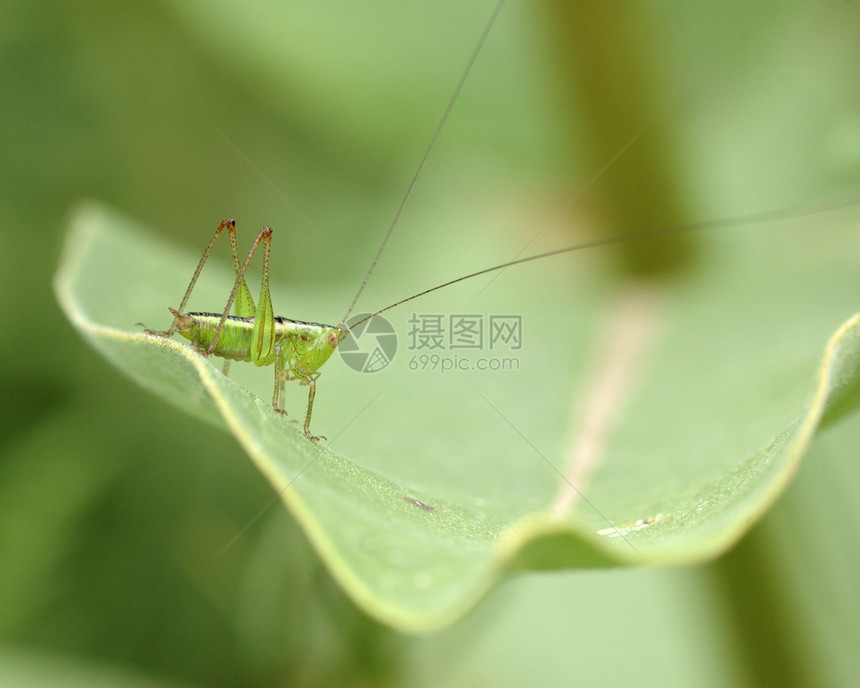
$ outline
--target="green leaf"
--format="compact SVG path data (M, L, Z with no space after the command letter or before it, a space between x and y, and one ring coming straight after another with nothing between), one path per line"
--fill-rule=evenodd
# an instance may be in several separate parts
M409 307L392 313L402 349L389 368L379 374L356 374L337 360L322 370L312 429L329 437L331 447L314 445L270 408L271 369L236 371L241 385L183 342L147 336L132 324L139 320L156 329L168 324L167 306L176 305L198 259L156 241L124 217L92 203L76 211L55 288L64 311L83 337L119 369L179 408L231 431L294 515L340 584L369 614L405 631L427 631L453 622L490 589L506 571L695 563L717 556L735 542L779 498L818 426L856 409L860 397L860 316L849 317L860 283L849 255L850 229L817 218L815 232L806 226L701 234L703 260L695 271L668 284L616 283L606 279L599 252L509 270L479 296L453 287L415 304L415 313L522 314L522 348L479 352L485 361L515 360L516 370L433 371L409 345ZM300 319L337 321L350 298L321 275L319 284L272 288L276 313ZM226 265L207 265L191 303L193 310L220 310L232 283ZM287 406L292 418L304 417L304 389L296 389ZM384 292L408 289L400 283Z

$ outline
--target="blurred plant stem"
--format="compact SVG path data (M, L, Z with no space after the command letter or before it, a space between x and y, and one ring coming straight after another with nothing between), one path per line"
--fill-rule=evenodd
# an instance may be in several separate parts
M577 130L586 131L588 174L595 173L615 157L639 132L643 133L603 175L590 196L596 198L597 232L607 236L633 234L681 225L686 221L682 207L683 189L679 187L670 153L674 135L666 115L668 108L662 100L660 85L650 62L653 51L646 34L647 18L637 5L619 0L597 0L570 3L565 0L544 0L544 18L558 91L556 97L563 111L567 141L562 143L570 152ZM633 274L659 276L679 270L691 260L693 238L681 235L663 241L641 242L623 242L615 246L624 270ZM582 161L571 161L571 167L583 169Z
M719 606L727 626L727 636L732 646L728 650L735 659L735 664L745 669L749 677L749 685L762 686L810 686L818 683L809 666L807 653L809 645L796 619L792 596L783 586L779 552L773 547L769 529L769 521L765 520L754 528L738 545L712 565L714 588Z

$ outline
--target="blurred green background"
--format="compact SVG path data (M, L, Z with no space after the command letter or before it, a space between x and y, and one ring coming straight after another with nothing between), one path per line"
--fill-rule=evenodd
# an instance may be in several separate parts
M222 216L235 216L247 235L266 223L280 230L274 256L280 280L333 286L344 295L328 314L303 313L300 304L279 305L285 316L334 322L342 315L360 278L281 197L286 196L360 271L370 262L493 3L419 2L311 3L127 2L28 3L0 1L0 195L3 217L2 438L0 446L0 685L295 685L679 685L848 685L860 669L855 655L860 623L856 452L860 423L852 418L822 435L785 498L733 553L709 566L689 570L540 575L511 580L459 626L431 638L412 639L376 625L343 597L280 505L270 510L221 557L218 552L271 499L272 491L231 439L148 397L81 343L56 306L50 287L69 209L86 197L108 202L192 251L199 251ZM527 239L641 128L645 132L580 205L583 216L602 217L613 232L640 218L644 227L735 215L835 197L856 188L860 155L860 102L857 73L860 19L856 2L784 2L534 3L510 1L499 19L379 271L379 280L397 296L503 259L466 257L409 230L410 216L437 217L440 225L464 233L457 214L475 201L490 206ZM695 246L683 244L644 269L694 262ZM561 228L534 251L565 244ZM492 244L491 235L466 240L469 245ZM230 142L266 176L245 164Z

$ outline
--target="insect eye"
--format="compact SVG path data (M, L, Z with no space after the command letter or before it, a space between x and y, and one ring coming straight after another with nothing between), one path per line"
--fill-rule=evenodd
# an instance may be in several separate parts
M339 341L337 332L329 332L327 336L327 341L328 345L332 348L336 348Z

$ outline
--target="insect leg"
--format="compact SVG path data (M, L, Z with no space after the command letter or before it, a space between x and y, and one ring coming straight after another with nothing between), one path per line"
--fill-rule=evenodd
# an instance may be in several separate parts
M226 227L231 234L232 240L235 244L235 221L229 218L221 221L203 253L177 310L180 313L184 313L187 303L194 288L204 265L218 239ZM145 329L146 334L168 337L172 336L178 328L179 322L175 317L168 331L158 331Z
M232 262L238 286L234 307L234 314L240 317L247 318L253 318L256 314L256 309L253 298L244 278L244 273L240 280L241 264L238 251L237 233L236 232L235 224L232 220L228 228L231 250Z
M314 436L310 431L310 422L312 413L312 409L316 391L316 380L314 376L309 376L305 381L309 388L307 412L303 428L305 434L312 442L317 442L321 439L326 440L325 436Z
M245 283L244 277L249 264L261 242L265 243L264 257L268 255L271 239L272 230L268 227L264 227L257 236L244 262L239 269L232 289L209 347L202 355L206 356L211 355L215 349L219 338L232 306L241 288ZM271 313L271 303L268 297L268 285L267 274L264 270L264 278L265 292L268 302L268 308ZM263 311L263 294L261 294L259 308ZM274 329L273 324L274 316L272 315L272 323L270 330ZM267 261L265 267L267 268Z
M278 414L286 416L287 414L285 410L280 407L280 400L284 393L285 384L287 375L285 369L286 363L283 358L282 353L282 346L275 346L274 383L272 403L273 410Z
M252 332L251 359L257 366L268 365L277 357L276 348L276 332L273 308L271 302L269 282L269 267L271 247L271 229L265 228L262 233L268 231L263 237L262 279L259 299Z

